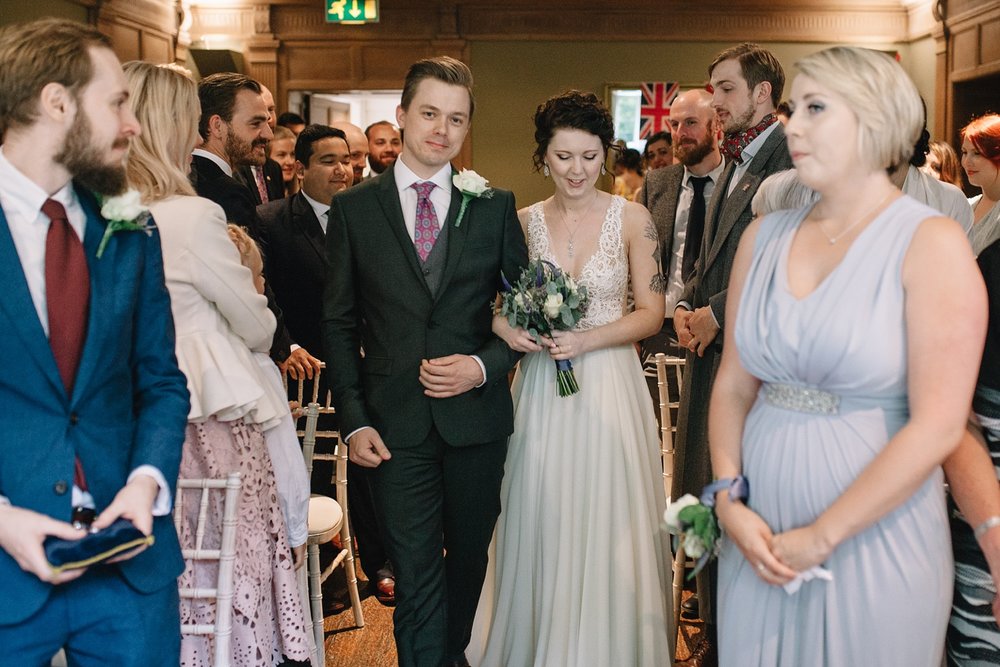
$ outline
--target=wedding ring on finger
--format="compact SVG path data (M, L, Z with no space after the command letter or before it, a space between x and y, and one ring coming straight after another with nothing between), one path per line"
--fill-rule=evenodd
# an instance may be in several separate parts
M757 570L762 574L766 572L766 568L763 562L759 562L757 565Z

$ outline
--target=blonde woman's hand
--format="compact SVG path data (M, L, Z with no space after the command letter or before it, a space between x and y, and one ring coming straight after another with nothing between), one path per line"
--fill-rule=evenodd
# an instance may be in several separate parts
M830 556L833 546L824 536L816 524L806 526L775 535L772 541L772 551L782 562L792 569L798 572L804 572L815 566L820 565Z
M737 547L761 579L770 585L784 585L793 579L797 573L779 560L773 552L771 544L774 535L769 526L759 515L748 508L741 502L730 501L723 498L724 494L720 494L720 500L717 506L717 513L720 524L730 539Z

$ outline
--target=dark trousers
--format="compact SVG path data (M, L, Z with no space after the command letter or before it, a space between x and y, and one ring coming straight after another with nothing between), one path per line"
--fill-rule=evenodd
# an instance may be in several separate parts
M461 657L470 639L472 625L487 566L488 548L500 509L500 489L507 447L506 440L480 445L457 447L449 446L433 428L424 442L415 447L395 449L387 442L393 458L380 464L372 476L376 507L383 526L387 551L396 573L396 601L394 630L400 667L440 667L445 661Z
M174 582L151 594L142 594L130 587L113 566L95 566L79 579L53 587L49 597L40 609L23 622L12 625L0 625L0 663L6 667L47 667L55 653L65 648L69 665L92 667L112 665L117 667L178 666L180 659L180 626L178 589Z
M376 515L371 477L373 473L372 469L357 465L349 461L347 465L349 507L352 535L356 538L361 565L367 578L371 581L376 580L378 570L386 567L388 559L384 545L384 539L381 533L381 524Z

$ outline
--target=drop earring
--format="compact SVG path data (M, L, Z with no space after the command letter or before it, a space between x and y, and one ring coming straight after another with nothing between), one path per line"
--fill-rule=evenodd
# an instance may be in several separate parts
M603 164L601 166L601 174L602 176L607 174L606 166Z
M548 178L550 176L550 172L549 167L547 164L543 164L543 173L544 177Z

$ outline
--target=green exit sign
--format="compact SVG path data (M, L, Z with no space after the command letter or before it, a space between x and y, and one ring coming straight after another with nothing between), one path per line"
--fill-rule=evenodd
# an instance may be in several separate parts
M326 0L326 21L333 23L355 24L375 22L379 22L378 9L378 0Z

